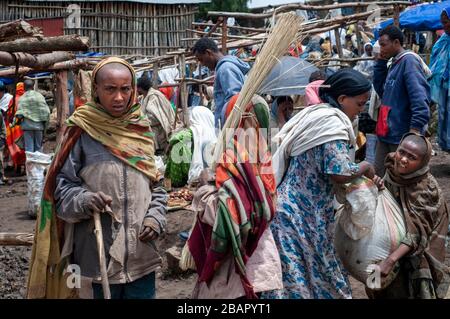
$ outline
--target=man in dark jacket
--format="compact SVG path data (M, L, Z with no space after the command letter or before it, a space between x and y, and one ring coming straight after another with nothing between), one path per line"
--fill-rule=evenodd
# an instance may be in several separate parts
M417 55L403 48L404 36L400 29L394 26L388 26L380 32L379 42L380 46L380 57L374 67L374 79L373 84L376 91L382 100L377 122L376 133L378 137L375 165L377 175L384 176L384 161L387 154L395 151L403 135L408 132L415 132L423 134L430 118L429 104L430 100L430 88L426 78L423 62ZM392 58L390 65L388 67L388 60Z

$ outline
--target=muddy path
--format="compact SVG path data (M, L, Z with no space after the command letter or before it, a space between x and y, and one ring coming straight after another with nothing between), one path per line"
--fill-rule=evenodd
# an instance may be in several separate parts
M188 230L193 222L194 214L186 209L168 213L167 232L158 242L164 260L162 269L157 272L157 298L189 298L196 281L196 275L191 273L179 275L175 274L168 268L164 252L169 248L175 246L182 247L184 241L179 237L180 232ZM25 175L17 177L11 177L13 184L0 187L0 232L34 232L35 220L29 217L27 211L27 184ZM28 262L31 252L31 247L0 247L0 298L23 298L25 293L26 279L28 268ZM450 204L450 154L439 152L431 160L431 171L439 182L448 203ZM355 280L351 279L354 298L367 298L363 285Z

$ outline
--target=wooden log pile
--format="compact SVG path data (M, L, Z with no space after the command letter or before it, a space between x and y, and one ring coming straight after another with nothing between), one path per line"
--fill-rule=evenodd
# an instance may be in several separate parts
M19 67L17 75L23 75L33 71L51 72L63 70L78 69L83 69L88 67L88 59L73 59L75 60L70 60L56 63L52 64L47 67L38 67L40 68L34 67L35 68L29 67ZM6 68L4 69L0 69L0 77L8 77L15 76L16 72L16 68Z
M12 54L10 52L0 51L0 64L6 66L16 65L16 61L19 61L19 64L30 68L41 69L48 67L58 62L61 62L73 59L75 58L75 55L69 52L63 51L55 51L57 52L35 55L23 52L20 52Z
M5 42L24 37L33 37L42 38L43 36L41 30L37 28L32 26L28 23L22 20L17 20L0 25L0 42Z
M58 118L57 128L59 137L61 131L68 116L68 109L67 70L84 67L88 66L87 61L82 59L76 59L72 51L86 51L89 47L89 38L76 35L72 35L52 37L44 37L39 29L22 20L19 20L0 25L0 65L13 67L0 69L0 76L11 76L16 77L16 82L21 77L32 71L49 71L56 72L56 97L55 102Z
M70 51L86 51L89 47L89 39L75 35L52 37L44 37L39 29L22 20L15 21L0 25L0 65L7 66L20 66L19 73L22 74L31 71L32 69L39 70L49 70L61 67L58 63L73 60L75 56ZM14 75L9 69L4 69L0 71L1 76ZM65 66L71 68L79 64L74 63Z
M81 37L77 35L66 35L68 36L45 37L40 39L36 38L29 38L17 39L13 41L5 42L0 42L0 51L13 52L29 52L38 53L54 51L86 51L89 47L89 39L85 37Z

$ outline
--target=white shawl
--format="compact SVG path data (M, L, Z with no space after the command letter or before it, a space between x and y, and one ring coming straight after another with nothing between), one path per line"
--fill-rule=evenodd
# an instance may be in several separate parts
M194 149L188 176L188 182L190 183L196 180L199 176L201 172L205 167L204 163L208 161L204 157L204 151L206 146L212 146L217 140L214 123L214 114L207 108L203 106L194 106L196 107L191 107L189 115L190 123L190 128L193 134Z
M0 110L3 110L1 111L5 112L7 111L11 100L12 100L13 96L10 94L6 92L5 92L3 96L0 100Z
M347 115L340 110L332 107L328 104L318 104L304 109L298 113L286 123L278 134L272 138L272 142L279 146L276 151L273 157L273 165L277 186L280 184L288 167L290 157L294 157L299 155L310 149L328 142L338 140L342 140L349 141L350 144L356 146L356 139L352 124Z

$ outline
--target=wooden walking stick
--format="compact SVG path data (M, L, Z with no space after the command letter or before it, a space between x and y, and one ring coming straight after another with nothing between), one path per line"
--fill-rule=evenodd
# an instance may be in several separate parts
M94 218L95 228L94 232L96 236L97 246L98 250L98 254L100 266L102 286L103 288L104 299L111 299L111 295L110 290L107 273L106 261L102 230L101 222L100 217L100 212L94 212Z

